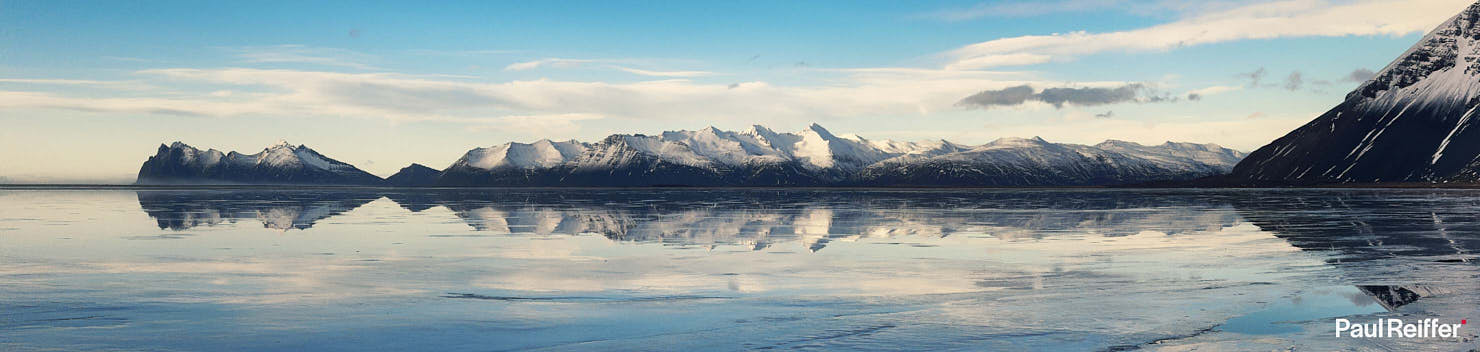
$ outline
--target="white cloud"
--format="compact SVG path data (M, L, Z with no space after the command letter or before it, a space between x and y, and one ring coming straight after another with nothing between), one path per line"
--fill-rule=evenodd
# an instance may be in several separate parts
M177 98L132 97L126 98L84 98L64 96L49 93L17 91L0 91L0 109L53 109L105 113L128 113L195 116L222 116L246 114L258 110L254 106L195 99Z
M306 64L339 67L366 70L372 70L376 68L367 63L374 60L374 56L344 49L311 47L292 44L284 45L226 48L232 51L246 63L285 64Z
M611 67L621 71L639 75L659 77L697 77L714 75L714 72L702 71L661 71L647 70L618 66L611 66Z
M1210 86L1203 88L1190 91L1189 90L1189 94L1196 94L1204 96L1214 95L1234 91L1240 90L1244 87L1238 86Z
M48 92L0 91L0 109L56 109L105 113L162 114L211 117L296 116L370 118L401 122L432 121L466 125L470 129L507 128L535 132L542 135L572 135L581 123L604 119L769 123L802 120L829 120L841 118L923 116L945 112L969 115L957 103L963 98L982 91L1025 85L1037 87L1119 87L1128 82L1064 82L1036 80L1031 73L893 68L825 69L810 70L827 77L818 85L784 86L764 82L706 83L677 79L624 83L536 80L488 82L454 76L441 76L232 68L212 69L176 68L137 71L146 83L179 83L191 87L189 91L100 98ZM1042 134L1044 130L1091 133L1130 140L1149 132L1181 136L1193 141L1240 139L1236 137L1203 138L1198 133L1244 128L1191 119L1144 131L1128 125L1133 120L1109 119L1114 122L1095 121L1095 127L1064 128L1052 124L992 131L1021 135ZM1013 108L1025 111L1052 109L1051 105L1040 103ZM1209 94L1231 90L1237 87L1209 87L1194 91ZM1269 131L1284 131L1283 127L1261 125ZM1274 123L1263 118L1251 123Z
M1101 33L1077 32L1004 38L970 45L945 53L949 61L944 67L958 70L1070 60L1078 56L1111 51L1157 51L1197 45L1242 40L1293 37L1366 35L1399 35L1428 31L1472 2L1468 0L1429 0L1395 1L1367 0L1336 3L1318 0L1290 0L1249 5L1199 14L1170 23L1133 30Z
M414 55L433 56L469 57L498 56L525 53L525 50L504 50L490 49L468 50L444 50L422 49L414 49L407 52Z
M38 84L43 85L112 85L125 83L126 82L112 81L84 80L62 79L41 79L19 78L0 78L0 83Z
M1190 100L1199 100L1208 96L1216 95L1235 91L1242 90L1243 86L1216 85L1218 86L1211 86L1193 90L1187 92L1186 97Z
M642 69L621 65L625 63L636 63L641 60L591 59L547 58L537 60L518 62L505 66L504 71L524 71L542 68L573 68L588 64L606 64L599 66L638 75L656 77L685 78L707 76L716 74L708 71L686 70L675 70L671 71Z
M919 14L911 17L949 22L965 21L989 17L1029 17L1065 13L1080 13L1092 11L1117 11L1146 16L1178 16L1189 13L1197 13L1246 5L1255 2L1266 2L1271 0L1059 0L1055 1L1013 0L1004 1L985 1L969 7L955 7Z
M949 64L944 68L951 70L965 70L1004 66L1022 66L1046 63L1052 59L1052 56L1040 54L1026 53L1008 53L1010 54L989 55L964 58Z
M0 78L0 86L52 87L65 87L65 89L76 89L80 90L91 89L104 89L114 91L135 91L154 90L159 88L142 82L130 80L126 81L118 81L75 79L18 78Z
M513 115L488 118L450 118L442 121L467 124L470 131L487 131L497 129L512 129L531 136L547 136L574 135L579 129L578 122L603 119L602 115L574 113L570 114L530 115Z
M1011 75L976 72L949 76L933 70L872 70L831 72L842 76L828 84L815 86L777 86L765 82L699 83L680 79L625 83L538 80L491 83L473 82L444 77L372 73L346 73L236 68L218 69L177 69L141 70L142 76L213 86L201 92L229 91L233 94L183 93L153 96L94 99L36 92L0 91L0 108L43 108L106 112L155 113L204 116L297 115L369 117L400 121L451 120L479 117L585 114L632 119L779 121L784 119L844 117L872 115L913 115L960 108L953 105L961 98L982 90L1025 84L1049 87L1064 83L1000 78ZM1087 82L1082 85L1111 84L1115 82Z
M544 67L572 67L587 63L597 62L599 60L579 59L551 58L521 62L517 62L506 66L503 70L510 71L521 71L534 69Z
M912 138L944 138L955 141L988 141L1001 137L1040 136L1048 141L1084 144L1094 144L1109 139L1125 140L1145 144L1160 144L1167 141L1205 143L1215 141L1223 146L1247 152L1264 145L1307 122L1317 114L1292 113L1258 118L1248 118L1241 116L1205 117L1166 117L1143 119L1093 118L1094 111L1068 110L1061 114L1061 118L1017 124L993 124L981 127L946 130L882 131L877 133Z

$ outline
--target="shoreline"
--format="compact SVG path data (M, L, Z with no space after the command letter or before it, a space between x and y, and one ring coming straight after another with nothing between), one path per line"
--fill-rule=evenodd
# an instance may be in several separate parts
M148 185L122 184L0 184L0 190L83 190L94 189L117 190L418 190L437 191L460 190L677 190L874 190L878 191L899 190L1116 190L1233 190L1244 189L1267 190L1330 189L1414 189L1469 190L1480 189L1480 184L1388 183L1362 183L1286 186L1203 186L1181 185L1143 185L1071 186L846 186L568 186L377 186L343 185Z

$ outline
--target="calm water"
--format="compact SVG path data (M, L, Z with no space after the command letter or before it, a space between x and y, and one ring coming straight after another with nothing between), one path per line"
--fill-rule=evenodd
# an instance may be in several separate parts
M1200 350L1341 349L1464 350L1475 348L1480 329L1464 326L1461 339L1359 339L1334 337L1334 319L1479 319L1480 191L1279 190L1275 191L1019 190L922 191L758 190L144 191L94 190L0 190L0 350L528 350L737 350L782 349L851 350L1116 350L1135 349Z

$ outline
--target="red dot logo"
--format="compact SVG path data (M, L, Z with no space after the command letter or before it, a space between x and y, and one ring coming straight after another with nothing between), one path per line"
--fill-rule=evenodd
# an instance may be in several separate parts
M1461 322L1462 326L1463 325L1467 324L1467 319L1462 319Z

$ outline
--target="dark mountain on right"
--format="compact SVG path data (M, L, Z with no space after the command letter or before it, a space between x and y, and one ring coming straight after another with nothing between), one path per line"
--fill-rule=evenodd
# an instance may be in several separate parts
M1347 95L1346 100L1314 120L1250 154L1233 169L1230 181L1246 185L1302 185L1346 183L1411 182L1436 183L1480 181L1480 119L1474 117L1480 102L1480 22L1480 3L1476 3L1440 25L1372 78Z

